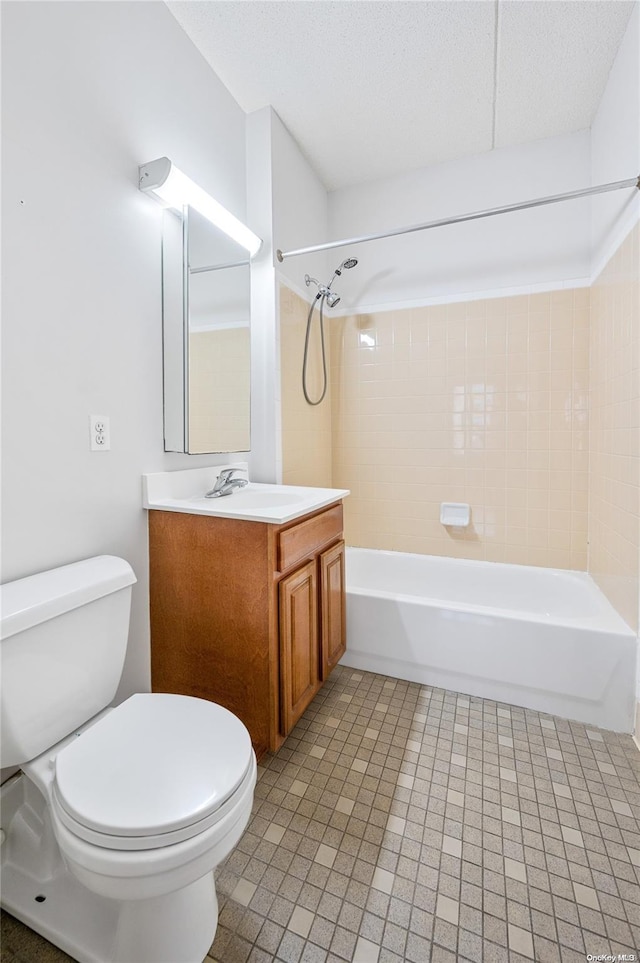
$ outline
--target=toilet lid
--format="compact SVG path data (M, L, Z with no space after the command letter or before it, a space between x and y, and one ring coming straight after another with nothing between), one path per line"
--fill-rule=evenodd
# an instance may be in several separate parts
M62 808L78 823L103 834L126 837L168 833L200 821L223 805L239 786L251 765L252 749L249 733L241 721L229 711L214 703L187 696L154 693L134 695L84 732L56 756L55 795Z

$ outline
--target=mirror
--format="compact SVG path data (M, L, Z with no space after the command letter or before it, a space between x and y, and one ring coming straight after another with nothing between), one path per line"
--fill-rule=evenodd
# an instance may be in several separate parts
M250 447L250 267L248 252L192 208L184 208L182 215L166 210L163 222L163 325L165 450L192 454L248 451Z

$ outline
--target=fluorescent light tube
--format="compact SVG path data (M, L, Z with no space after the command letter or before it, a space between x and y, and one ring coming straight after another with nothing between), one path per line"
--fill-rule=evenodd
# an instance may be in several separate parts
M167 206L180 211L186 206L191 206L228 236L247 250L252 258L260 249L263 241L217 201L181 171L168 159L168 158L164 157L139 167L139 182L140 190L154 195Z

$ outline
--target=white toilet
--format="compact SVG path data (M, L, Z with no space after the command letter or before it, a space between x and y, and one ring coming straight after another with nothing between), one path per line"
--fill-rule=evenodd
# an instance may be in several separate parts
M123 559L102 555L1 586L1 707L0 758L1 767L20 766L22 771L2 786L1 906L82 963L201 963L213 940L218 919L213 870L237 844L249 820L256 778L256 761L247 729L230 711L204 700L169 694L136 694L114 709L107 707L115 695L126 653L133 571Z

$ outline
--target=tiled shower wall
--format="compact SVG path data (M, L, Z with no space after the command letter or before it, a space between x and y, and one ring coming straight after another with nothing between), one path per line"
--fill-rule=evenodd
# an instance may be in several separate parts
M630 234L609 262L591 289L590 449L591 465L589 499L589 570L622 616L634 628L638 628L640 538L640 224Z
M370 547L590 570L625 620L638 625L640 533L639 441L640 435L640 227L635 228L591 288L386 312L327 320L331 363L331 405L309 410L302 396L299 373L308 304L284 287L281 292L284 481L347 487L353 492L345 502L347 542ZM471 502L472 529L459 535L439 524L439 503L443 500Z
M586 568L587 550L589 291L577 289L354 316L331 321L333 445L333 484L353 492L345 503L347 540L350 544L401 551L580 569ZM472 524L468 530L449 530L439 523L441 501L468 502L472 508Z

